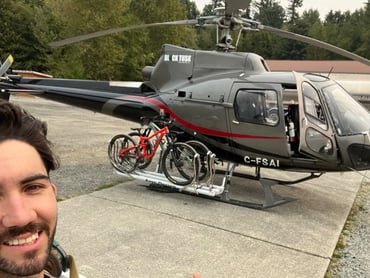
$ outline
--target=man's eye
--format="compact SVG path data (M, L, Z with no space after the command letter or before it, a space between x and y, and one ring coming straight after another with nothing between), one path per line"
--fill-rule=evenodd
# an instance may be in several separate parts
M26 186L25 191L28 192L37 192L43 189L44 187L45 189L45 185L39 184L34 184Z

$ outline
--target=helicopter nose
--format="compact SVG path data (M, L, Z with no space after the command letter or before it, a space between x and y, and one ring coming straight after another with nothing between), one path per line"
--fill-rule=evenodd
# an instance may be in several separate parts
M348 154L351 161L354 169L359 170L366 170L370 169L370 145L354 143L355 144L351 144L348 148Z

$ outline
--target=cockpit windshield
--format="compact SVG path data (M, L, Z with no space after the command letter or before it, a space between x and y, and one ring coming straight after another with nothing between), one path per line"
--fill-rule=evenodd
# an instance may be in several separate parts
M333 84L322 89L327 102L335 127L337 131L338 135L342 136L358 134L363 132L370 131L370 113L361 105L357 102L341 87L337 84Z

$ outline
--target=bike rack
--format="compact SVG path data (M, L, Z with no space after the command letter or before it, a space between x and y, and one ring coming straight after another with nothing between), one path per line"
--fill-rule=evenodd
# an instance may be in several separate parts
M140 169L130 173L123 173L116 170L117 174L119 175L146 182L148 187L155 189L163 189L163 187L171 189L175 192L186 193L230 204L257 209L262 209L269 208L290 202L296 199L278 196L273 193L272 188L275 185L289 185L301 182L307 180L319 177L322 173L317 174L313 173L309 176L293 181L284 181L265 178L261 178L260 173L260 167L256 168L255 176L241 173L235 173L235 169L240 165L233 163L227 163L226 170L216 170L216 155L208 151L207 156L208 178L204 181L199 181L199 171L195 176L195 180L190 184L185 186L181 186L174 184L167 179L164 174L160 172L160 167L156 167L155 171L140 170ZM259 182L263 186L264 201L260 202L250 202L232 198L230 194L232 176L236 176L245 178ZM219 173L223 173L223 177L220 185L214 184L215 176Z
M180 186L172 183L166 178L164 174L160 173L142 170L131 173L127 174L128 173L116 172L121 175L146 182L150 184L164 185L177 190L180 192L186 192L194 194L199 194L214 197L220 195L224 190L223 186L218 186L214 185L210 187L201 184L197 186L195 183L188 185L184 186Z

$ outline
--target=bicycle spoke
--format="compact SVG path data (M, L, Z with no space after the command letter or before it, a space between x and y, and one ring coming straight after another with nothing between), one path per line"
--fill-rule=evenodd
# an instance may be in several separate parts
M195 168L199 167L199 161L197 161L194 167L194 158L196 153L194 149L188 145L180 142L176 142L169 146L165 151L163 155L162 161L162 165L163 171L167 178L173 183L179 185L187 185L191 183L194 179L197 169Z
M135 170L137 163L138 154L138 150L133 139L129 136L122 134L123 135L118 135L112 138L109 144L108 149L108 153L110 161L114 168L119 171L129 173Z

